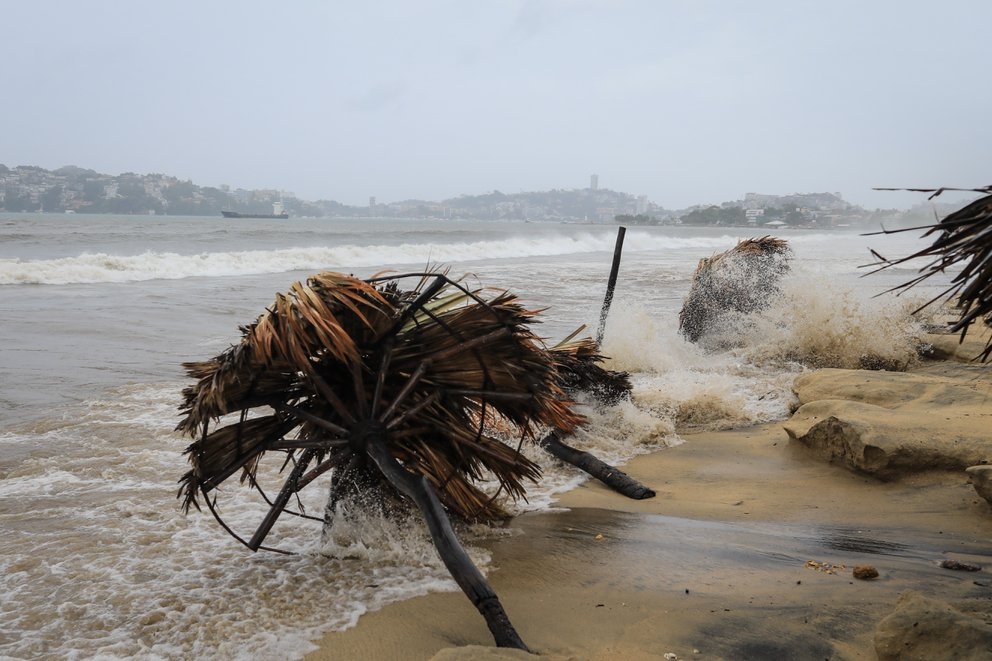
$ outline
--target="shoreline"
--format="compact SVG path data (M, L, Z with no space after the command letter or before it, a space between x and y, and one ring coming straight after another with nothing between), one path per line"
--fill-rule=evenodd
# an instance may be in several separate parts
M555 661L587 659L700 659L875 659L874 633L879 622L894 610L901 594L914 589L988 618L992 615L988 574L992 561L987 542L992 523L992 508L976 494L963 471L925 471L885 482L820 459L784 432L787 420L739 429L681 434L685 443L631 459L622 469L658 492L654 499L630 501L590 479L557 499L558 511L527 513L508 523L516 534L475 542L493 555L487 576L525 643L543 658ZM325 635L307 661L338 659L427 659L444 660L536 658L520 651L496 648L481 616L460 591L415 597L363 615L354 628ZM981 337L957 345L957 336L936 338L940 357L954 362L974 355ZM949 559L983 565L986 571L973 574L940 568L940 561ZM986 377L942 361L940 379L956 373L963 381ZM934 428L945 435L956 433L952 402ZM855 580L851 569L860 563L877 567L879 578L869 581Z

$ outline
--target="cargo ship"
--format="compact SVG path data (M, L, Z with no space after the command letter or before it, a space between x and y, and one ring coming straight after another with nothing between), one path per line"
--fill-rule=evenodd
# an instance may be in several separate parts
M288 219L289 215L284 209L281 202L275 202L273 205L273 213L267 214L244 213L240 212L223 210L221 212L224 218L251 218L274 219Z

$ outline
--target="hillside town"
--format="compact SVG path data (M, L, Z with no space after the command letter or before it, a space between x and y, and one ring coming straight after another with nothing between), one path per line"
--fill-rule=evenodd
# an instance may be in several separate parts
M0 212L169 215L176 216L218 216L224 209L249 214L269 214L275 204L293 217L336 218L420 218L582 223L622 223L634 225L713 225L766 227L858 227L883 223L894 226L933 218L933 205L903 211L878 209L870 211L845 201L839 192L774 195L747 192L741 199L671 211L641 196L599 187L598 175L591 175L588 187L534 192L504 193L497 190L475 195L464 195L441 201L411 200L383 203L370 196L368 206L352 206L329 200L305 201L286 190L200 186L167 174L106 174L70 165L51 171L35 166L8 167L0 163Z

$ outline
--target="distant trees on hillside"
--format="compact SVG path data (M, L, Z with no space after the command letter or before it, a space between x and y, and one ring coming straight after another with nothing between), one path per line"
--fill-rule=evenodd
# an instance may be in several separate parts
M615 215L615 220L618 224L629 225L658 225L662 223L656 218L643 214L632 215L628 214Z
M706 207L698 208L691 211L681 218L683 224L700 225L741 225L746 223L746 216L744 208L740 206L719 206L714 205Z

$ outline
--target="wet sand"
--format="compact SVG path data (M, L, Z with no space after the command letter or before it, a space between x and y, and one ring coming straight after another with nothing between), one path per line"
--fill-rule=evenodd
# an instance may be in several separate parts
M779 422L745 429L684 434L684 444L633 459L623 469L657 491L657 498L629 501L591 480L560 498L561 511L526 515L509 522L516 533L484 542L494 558L488 576L523 640L545 659L664 659L669 652L683 659L875 659L873 637L876 624L893 610L899 595L910 588L975 612L991 613L992 509L976 493L963 472L928 472L885 483L818 460L788 438ZM326 636L309 659L440 659L533 658L522 652L496 649L483 620L460 591L411 599L363 616L355 628ZM983 573L954 572L937 566L945 558L985 565ZM874 566L881 576L873 581L855 580L851 570L862 563ZM953 433L953 412L941 428L940 433Z

